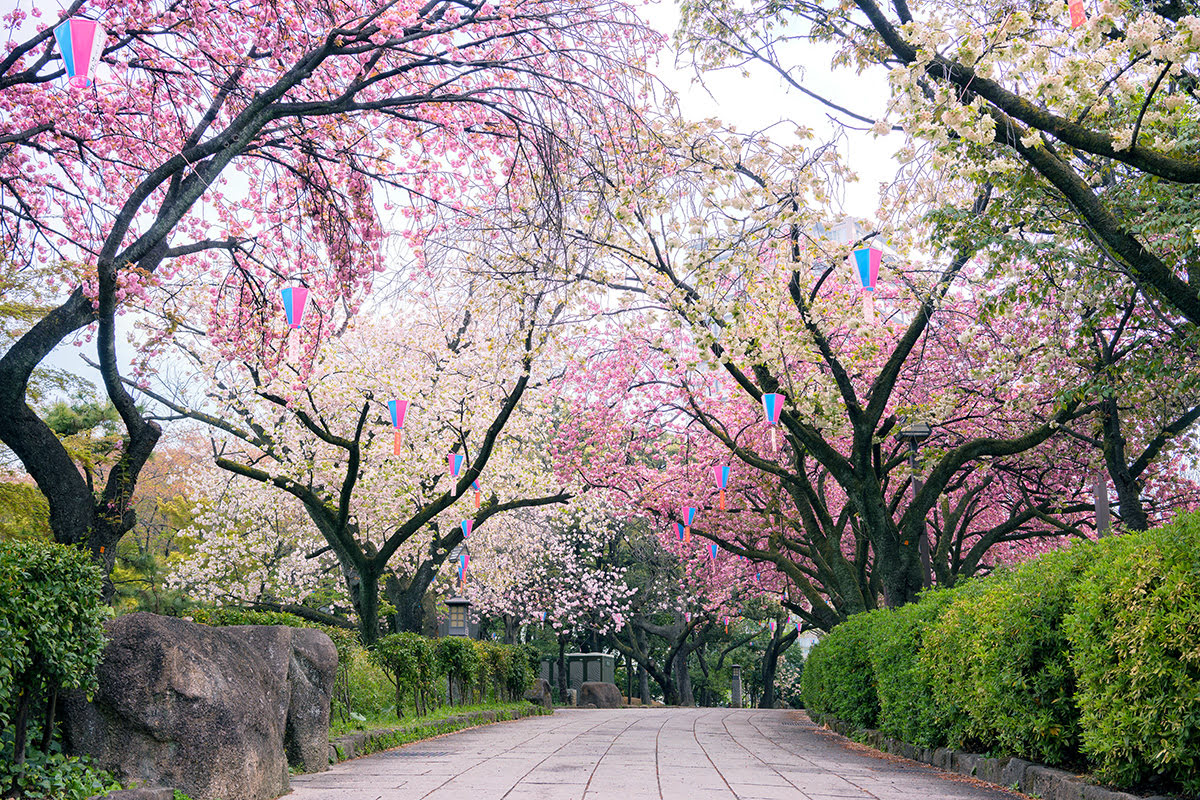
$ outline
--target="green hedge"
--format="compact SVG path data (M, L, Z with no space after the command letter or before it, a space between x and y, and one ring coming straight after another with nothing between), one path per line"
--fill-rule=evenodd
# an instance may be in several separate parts
M816 644L805 667L802 686L806 708L864 727L878 727L890 736L926 747L946 746L1082 767L1120 787L1200 789L1200 516L1188 516L1165 528L1070 547L954 589L931 592L910 607L857 614Z
M880 704L870 658L871 639L876 634L877 622L882 618L874 614L861 614L850 617L812 649L805 663L801 681L805 708L818 714L827 714L862 727L874 727L878 720Z
M1091 568L1076 594L1073 612L1065 623L1072 646L1071 661L1079 685L1074 699L1081 713L1082 747L1101 778L1124 787L1161 781L1181 786L1190 796L1200 792L1200 517L1189 517L1148 533L1117 540Z

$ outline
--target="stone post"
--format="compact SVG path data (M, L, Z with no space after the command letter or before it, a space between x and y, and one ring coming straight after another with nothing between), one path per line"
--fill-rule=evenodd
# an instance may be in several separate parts
M742 708L742 687L741 666L734 663L731 667L731 708Z

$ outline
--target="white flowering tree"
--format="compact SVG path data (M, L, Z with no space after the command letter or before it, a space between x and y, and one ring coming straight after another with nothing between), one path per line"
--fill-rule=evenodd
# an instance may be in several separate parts
M422 630L425 616L423 599L452 550L465 539L465 520L478 532L494 516L517 508L565 502L569 497L541 464L553 399L544 389L555 363L552 325L568 302L526 284L516 293L495 282L453 270L426 274L388 322L359 315L345 323L341 334L308 343L303 381L289 366L267 367L252 361L225 361L195 342L188 345L208 378L199 386L146 392L176 413L206 423L211 428L218 467L296 498L341 568L365 642L378 636L380 591L385 587L400 629ZM398 455L388 400L408 400ZM449 475L449 457L462 456L458 477ZM474 503L478 481L481 507Z
M300 614L321 622L335 622L332 618L302 604L321 583L322 573L334 567L332 556L309 558L312 553L328 549L299 500L280 496L279 492L262 483L240 480L211 466L191 469L188 479L195 496L196 509L190 526L178 532L186 547L173 559L167 584L197 600L216 604L274 608Z

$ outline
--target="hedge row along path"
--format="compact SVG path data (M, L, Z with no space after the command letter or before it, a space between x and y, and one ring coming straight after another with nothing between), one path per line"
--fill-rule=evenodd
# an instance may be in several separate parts
M1022 795L969 781L914 762L874 755L836 735L817 728L800 711L677 709L557 710L553 715L476 728L335 765L328 772L294 777L288 800L490 800L599 800L634 799L841 800L867 798L886 800L1011 800Z

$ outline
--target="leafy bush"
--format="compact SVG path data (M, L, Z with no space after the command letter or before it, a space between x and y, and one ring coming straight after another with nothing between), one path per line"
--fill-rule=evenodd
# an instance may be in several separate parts
M44 753L32 750L24 764L15 764L10 757L12 753L12 739L9 735L0 747L0 786L16 788L16 796L28 800L81 800L122 788L120 784L109 772L94 768L86 758L66 756L59 752Z
M538 656L536 649L528 645L514 645L509 646L511 657L504 680L506 691L509 698L515 700L522 698L531 685L536 674L536 668Z
M82 689L90 693L96 687L96 674L104 644L103 622L107 611L101 602L102 572L82 551L57 544L31 540L27 541L0 541L0 631L5 645L0 649L0 727L4 732L6 745L0 761L13 765L8 773L17 786L34 774L32 762L25 779L20 777L27 750L27 721L36 714L38 700L45 716L42 750L48 750L51 740L53 711L59 689ZM39 784L67 778L74 762L54 762L37 777Z
M1122 786L1164 781L1181 785L1190 796L1200 791L1200 517L1190 515L1162 528L1105 542L1103 558L1096 561L1077 588L1074 610L1064 623L1072 648L1071 660L1078 682L1075 700L1081 712L1082 749L1095 766L1098 777Z
M869 657L874 676L879 705L879 728L888 735L909 742L929 747L940 746L945 743L947 722L943 709L934 702L933 678L928 668L921 663L920 650L925 633L955 596L952 591L943 590L926 593L920 602L892 610L875 611L874 636L869 649Z
M459 704L469 703L468 695L473 678L478 674L479 664L478 652L473 641L462 637L444 637L437 640L435 647L436 661L439 671L447 676L450 681L452 697L456 697Z
M434 690L434 680L436 676L436 668L433 651L430 641L416 633L404 632L381 637L369 652L371 660L386 671L395 688L396 717L402 716L404 694L411 696L416 714L420 716L425 713Z
M1082 543L1063 551L1049 554L1025 564L1003 578L986 582L986 590L958 600L958 605L969 605L974 628L969 642L971 689L968 707L972 727L987 748L1054 765L1070 762L1078 757L1079 713L1074 700L1076 680L1069 659L1069 644L1061 622L1070 611L1083 568L1095 555L1097 549Z
M852 616L833 630L812 648L801 676L804 707L819 714L826 714L862 727L873 727L881 710L870 659L870 648L880 617L877 613L870 612Z
M479 683L480 687L480 702L487 702L485 692L489 686L492 699L498 702L507 699L507 686L514 659L514 648L509 645L484 641L476 641L480 665Z

